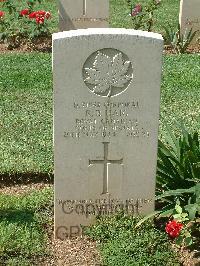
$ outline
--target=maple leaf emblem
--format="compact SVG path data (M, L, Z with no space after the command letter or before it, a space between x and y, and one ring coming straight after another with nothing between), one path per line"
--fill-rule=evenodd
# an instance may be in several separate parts
M87 76L84 81L89 84L90 84L94 86L92 90L96 94L109 97L116 94L116 93L112 92L117 89L119 94L119 91L123 91L125 88L127 83L131 80L133 76L132 75L128 75L128 71L131 63L130 61L124 61L123 59L122 52L118 53L113 57L111 57L102 53L98 51L93 64L93 68L85 68L85 73L86 71Z

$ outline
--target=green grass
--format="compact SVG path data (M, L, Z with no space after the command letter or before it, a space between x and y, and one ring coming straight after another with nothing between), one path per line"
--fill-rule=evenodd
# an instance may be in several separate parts
M32 53L30 54L5 54L0 56L1 71L0 74L0 95L1 129L0 135L1 147L0 159L1 163L0 168L0 173L28 173L32 174L37 173L53 173L53 167L52 130L52 85L51 62L51 54L46 54ZM163 74L161 100L161 115L160 134L162 134L164 120L169 124L173 124L175 120L179 121L183 120L185 124L190 130L195 129L200 130L199 117L200 119L200 110L199 101L200 97L199 62L199 55L171 55L164 57Z
M41 257L48 256L49 252L46 248L47 240L47 234L44 229L46 224L52 223L52 213L49 211L53 201L52 196L52 189L47 188L40 191L33 192L28 195L19 196L7 195L0 195L0 264L5 265L33 265L32 263Z
M16 55L1 55L0 59L2 68L0 75L0 81L1 135L1 172L18 173L24 172L29 173L41 173L52 172L53 157L52 154L52 128L53 124L52 115L52 81L50 55L46 54L38 54L23 55L22 54Z
M200 83L199 74L200 66L199 68L200 59L200 55L189 55L185 54L183 55L173 55L164 57L163 74L162 82L161 103L161 120L160 133L162 133L163 127L165 123L172 126L176 121L179 122L183 121L186 127L189 131L196 130L200 133L200 107L199 103L200 95Z
M104 265L109 266L149 266L147 265L156 266L177 266L181 264L178 261L177 256L172 249L165 232L162 231L155 228L152 221L145 222L143 225L136 229L135 226L138 220L138 218L127 217L119 214L112 217L99 218L95 225L86 230L86 233L94 240L98 241L100 250Z

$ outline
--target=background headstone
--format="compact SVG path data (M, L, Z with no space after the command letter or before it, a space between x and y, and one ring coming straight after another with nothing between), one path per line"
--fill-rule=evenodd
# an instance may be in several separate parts
M192 43L196 43L200 37L200 0L181 0L180 5L179 23L180 23L182 35L183 34L189 31L192 27L193 31L199 31L195 36L192 42ZM200 44L200 39L199 42Z
M96 0L59 0L59 27L60 31L64 31L77 29L88 28L107 28L109 25L108 18L109 20L109 0L100 0L102 1Z
M53 34L53 66L54 88L54 149L55 171L55 236L62 239L82 233L80 225L89 225L97 214L110 214L122 210L131 214L148 213L153 211L154 205L159 113L161 71L163 42L162 36L158 34L139 31L120 29L87 29Z

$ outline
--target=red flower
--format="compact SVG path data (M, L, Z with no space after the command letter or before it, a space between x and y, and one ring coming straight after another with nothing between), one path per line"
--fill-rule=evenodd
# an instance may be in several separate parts
M169 221L165 228L165 230L170 237L175 238L179 236L181 229L182 231L183 226L184 225L180 223L175 221L174 219L173 221Z
M0 18L2 18L5 14L3 11L0 11Z
M135 16L139 14L142 10L142 8L141 4L138 4L132 9L131 16Z
M45 16L46 12L47 11L40 10L38 12L37 10L37 15L40 16Z
M27 16L29 13L29 9L23 9L25 10L21 10L20 13L21 16Z
M42 11L44 10L38 10L40 11L36 11L29 14L29 19L35 19L36 23L39 24L43 24L45 19L49 19L51 16L50 12Z
M36 18L37 12L33 12L29 14L29 19L31 19Z
M40 16L37 16L36 19L35 19L37 24L43 24L44 22L44 17Z
M50 12L46 12L45 17L47 19L49 19L51 16Z

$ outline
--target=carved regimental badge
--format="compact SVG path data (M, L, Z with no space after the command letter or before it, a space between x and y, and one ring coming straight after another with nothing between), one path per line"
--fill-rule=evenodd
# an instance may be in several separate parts
M132 64L126 55L120 51L115 49L107 48L105 49L99 50L91 55L86 61L83 67L83 78L85 83L89 89L91 91L95 94L104 97L110 97L115 96L125 91L129 85L133 77L133 71Z

